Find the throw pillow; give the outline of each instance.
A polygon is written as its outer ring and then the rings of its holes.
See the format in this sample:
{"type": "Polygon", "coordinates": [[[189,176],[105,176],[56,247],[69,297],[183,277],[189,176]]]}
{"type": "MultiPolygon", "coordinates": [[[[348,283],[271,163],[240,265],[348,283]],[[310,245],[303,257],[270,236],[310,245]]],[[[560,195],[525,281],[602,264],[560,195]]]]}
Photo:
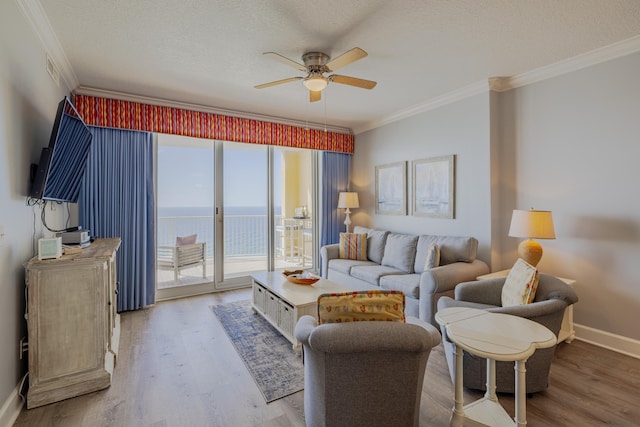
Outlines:
{"type": "Polygon", "coordinates": [[[176,237],[176,246],[181,246],[185,245],[194,244],[196,243],[197,235],[198,234],[192,234],[194,235],[184,236],[180,237],[180,236],[176,237]]]}
{"type": "Polygon", "coordinates": [[[428,248],[427,252],[427,256],[425,261],[424,270],[426,271],[433,268],[439,266],[440,262],[440,249],[438,245],[434,243],[431,243],[428,248]]]}
{"type": "Polygon", "coordinates": [[[387,238],[384,251],[384,255],[381,263],[382,265],[392,267],[407,273],[414,273],[413,269],[415,260],[418,236],[398,234],[390,233],[387,238]]]}
{"type": "Polygon", "coordinates": [[[319,296],[317,301],[318,315],[318,324],[364,321],[391,321],[406,322],[404,311],[405,307],[405,296],[403,292],[390,290],[368,290],[370,291],[350,292],[331,294],[323,294],[319,296]]]}
{"type": "Polygon", "coordinates": [[[343,259],[359,260],[366,261],[367,259],[367,234],[351,233],[340,233],[339,253],[339,257],[343,259]]]}
{"type": "Polygon", "coordinates": [[[519,258],[511,269],[504,283],[501,296],[502,307],[527,304],[532,302],[534,298],[538,283],[538,272],[536,268],[525,261],[519,258]]]}

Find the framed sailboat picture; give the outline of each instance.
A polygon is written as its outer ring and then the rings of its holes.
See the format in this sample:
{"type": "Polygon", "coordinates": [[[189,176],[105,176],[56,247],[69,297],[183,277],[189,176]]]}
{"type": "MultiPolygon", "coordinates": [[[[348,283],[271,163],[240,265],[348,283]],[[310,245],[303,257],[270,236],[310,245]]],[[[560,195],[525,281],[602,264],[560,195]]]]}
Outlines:
{"type": "Polygon", "coordinates": [[[413,215],[420,216],[442,218],[454,218],[455,186],[455,155],[436,157],[418,160],[413,161],[413,215]]]}
{"type": "Polygon", "coordinates": [[[407,187],[406,183],[407,169],[406,162],[400,162],[375,166],[375,182],[376,214],[401,215],[407,215],[406,200],[407,187]]]}

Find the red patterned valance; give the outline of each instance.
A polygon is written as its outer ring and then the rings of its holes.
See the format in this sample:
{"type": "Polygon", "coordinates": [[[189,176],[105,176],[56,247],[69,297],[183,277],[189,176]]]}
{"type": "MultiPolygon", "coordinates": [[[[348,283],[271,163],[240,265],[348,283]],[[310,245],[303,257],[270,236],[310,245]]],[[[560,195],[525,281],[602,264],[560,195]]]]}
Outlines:
{"type": "Polygon", "coordinates": [[[354,135],[305,128],[289,125],[176,108],[84,95],[75,95],[75,107],[87,125],[162,133],[227,141],[272,145],[350,153],[354,150],[354,135]]]}

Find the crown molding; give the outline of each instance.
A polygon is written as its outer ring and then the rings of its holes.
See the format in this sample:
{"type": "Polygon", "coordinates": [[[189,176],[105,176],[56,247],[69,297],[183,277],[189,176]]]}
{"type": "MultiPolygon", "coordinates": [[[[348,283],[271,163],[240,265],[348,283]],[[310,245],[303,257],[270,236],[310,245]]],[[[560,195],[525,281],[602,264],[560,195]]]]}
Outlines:
{"type": "Polygon", "coordinates": [[[61,77],[69,92],[79,86],[79,81],[49,21],[39,1],[40,0],[15,0],[23,14],[40,40],[45,50],[60,72],[61,77]]]}
{"type": "Polygon", "coordinates": [[[400,120],[452,103],[467,97],[482,93],[487,90],[502,92],[514,89],[575,71],[634,53],[640,51],[640,35],[582,54],[528,72],[513,76],[490,77],[486,82],[479,82],[430,100],[425,103],[414,106],[395,114],[367,123],[362,126],[353,129],[356,135],[391,123],[400,120]]]}
{"type": "Polygon", "coordinates": [[[500,91],[509,90],[531,84],[562,75],[625,56],[640,51],[640,36],[634,36],[634,37],[600,48],[545,66],[509,78],[507,83],[500,91]]]}
{"type": "Polygon", "coordinates": [[[490,88],[488,81],[482,81],[461,88],[431,99],[425,103],[413,106],[396,113],[377,120],[371,121],[361,126],[352,129],[356,135],[379,127],[423,113],[455,102],[469,97],[488,92],[490,88]]]}
{"type": "Polygon", "coordinates": [[[331,132],[347,134],[353,134],[350,128],[339,127],[318,123],[293,120],[274,116],[262,115],[253,113],[231,110],[210,107],[202,105],[175,101],[158,98],[142,96],[97,88],[85,86],[80,86],[72,93],[83,95],[114,99],[139,103],[183,109],[221,115],[289,125],[307,129],[324,130],[331,132]]]}

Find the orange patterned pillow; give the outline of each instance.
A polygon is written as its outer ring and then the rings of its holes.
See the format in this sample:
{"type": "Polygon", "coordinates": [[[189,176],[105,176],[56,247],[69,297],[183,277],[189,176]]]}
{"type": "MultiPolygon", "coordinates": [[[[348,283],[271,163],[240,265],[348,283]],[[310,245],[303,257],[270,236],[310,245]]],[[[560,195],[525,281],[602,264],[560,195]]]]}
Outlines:
{"type": "Polygon", "coordinates": [[[351,233],[340,233],[339,252],[339,257],[343,259],[359,260],[366,261],[367,259],[367,234],[351,233]]]}
{"type": "Polygon", "coordinates": [[[318,309],[318,324],[364,321],[391,321],[406,322],[405,313],[405,295],[402,291],[384,290],[371,290],[369,291],[351,292],[328,294],[323,294],[318,297],[317,305],[318,309]]]}

